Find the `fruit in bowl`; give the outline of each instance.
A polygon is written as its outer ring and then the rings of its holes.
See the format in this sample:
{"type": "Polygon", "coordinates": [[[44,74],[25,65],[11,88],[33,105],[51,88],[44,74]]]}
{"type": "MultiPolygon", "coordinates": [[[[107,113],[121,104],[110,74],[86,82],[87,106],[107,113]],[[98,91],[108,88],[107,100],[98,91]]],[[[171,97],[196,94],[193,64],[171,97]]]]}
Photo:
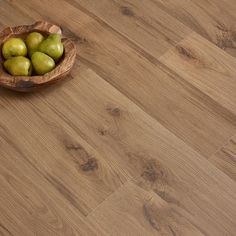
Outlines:
{"type": "Polygon", "coordinates": [[[26,56],[27,54],[27,48],[24,42],[21,38],[9,38],[4,44],[2,48],[2,54],[5,59],[7,59],[11,57],[18,56],[26,56]]]}
{"type": "Polygon", "coordinates": [[[6,71],[10,74],[14,76],[22,76],[39,75],[43,75],[51,71],[56,67],[56,63],[60,60],[63,54],[64,50],[64,46],[61,40],[61,35],[57,34],[51,34],[45,39],[41,33],[37,32],[32,32],[27,35],[25,42],[20,38],[11,38],[4,42],[2,49],[2,54],[5,60],[3,64],[6,71]]]}
{"type": "Polygon", "coordinates": [[[29,25],[20,25],[11,27],[7,27],[0,32],[0,87],[4,87],[15,91],[24,92],[31,92],[54,84],[67,78],[67,76],[70,72],[76,60],[77,51],[75,42],[65,36],[62,37],[62,28],[57,25],[44,21],[38,21],[29,25]],[[24,50],[18,54],[20,50],[17,49],[17,54],[13,53],[12,52],[13,45],[15,40],[6,43],[11,39],[15,39],[16,37],[18,42],[26,48],[26,53],[24,50]],[[44,43],[45,45],[39,48],[42,43],[49,38],[50,43],[44,43]],[[9,53],[3,53],[3,46],[7,52],[10,52],[10,56],[3,56],[9,53]],[[50,50],[46,47],[49,47],[47,44],[50,45],[50,50]],[[13,59],[7,62],[5,62],[9,59],[13,59]],[[52,50],[54,54],[50,54],[52,50]],[[46,60],[42,59],[46,57],[46,60]],[[42,53],[44,53],[42,57],[42,53]]]}
{"type": "Polygon", "coordinates": [[[31,58],[33,67],[36,73],[36,74],[41,75],[45,74],[49,72],[53,69],[55,68],[55,63],[54,61],[51,57],[44,53],[40,52],[34,52],[31,58]]]}
{"type": "Polygon", "coordinates": [[[28,52],[28,56],[31,57],[33,53],[37,51],[40,44],[44,39],[44,38],[42,34],[38,32],[33,32],[29,34],[28,34],[25,41],[27,46],[28,52]]]}
{"type": "Polygon", "coordinates": [[[61,35],[57,34],[50,34],[47,39],[42,42],[39,46],[39,51],[44,53],[48,55],[52,58],[53,58],[56,63],[61,57],[63,53],[64,49],[63,45],[61,41],[61,35]]]}
{"type": "Polygon", "coordinates": [[[15,56],[17,57],[12,57],[5,61],[4,64],[5,69],[12,75],[17,76],[30,76],[32,73],[32,66],[30,61],[28,58],[21,56],[15,56]]]}

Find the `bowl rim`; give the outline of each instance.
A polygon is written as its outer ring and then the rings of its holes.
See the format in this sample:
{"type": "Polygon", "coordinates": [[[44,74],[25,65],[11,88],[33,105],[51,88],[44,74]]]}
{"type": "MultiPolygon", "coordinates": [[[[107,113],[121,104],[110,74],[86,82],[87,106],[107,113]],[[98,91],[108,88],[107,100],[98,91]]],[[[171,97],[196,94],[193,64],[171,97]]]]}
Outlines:
{"type": "MultiPolygon", "coordinates": [[[[62,36],[62,41],[64,46],[64,53],[63,58],[52,71],[49,72],[44,75],[24,76],[13,76],[7,73],[4,68],[2,64],[4,60],[1,53],[0,60],[0,85],[5,87],[10,88],[15,90],[28,89],[40,86],[57,81],[65,76],[71,69],[74,63],[76,55],[76,46],[74,42],[68,38],[62,36]]],[[[12,27],[8,27],[4,29],[4,30],[0,32],[0,48],[1,52],[2,46],[5,41],[13,36],[17,36],[22,37],[22,35],[29,33],[33,31],[37,31],[47,35],[53,33],[61,34],[62,35],[62,31],[60,27],[54,24],[50,23],[46,21],[38,21],[33,24],[27,25],[21,25],[12,27]]]]}

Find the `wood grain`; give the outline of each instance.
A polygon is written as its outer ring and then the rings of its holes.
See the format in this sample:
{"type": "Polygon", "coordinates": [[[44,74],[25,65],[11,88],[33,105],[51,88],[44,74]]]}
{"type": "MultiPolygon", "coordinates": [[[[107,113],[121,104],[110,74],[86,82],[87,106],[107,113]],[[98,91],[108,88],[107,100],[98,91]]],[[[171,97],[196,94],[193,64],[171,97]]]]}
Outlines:
{"type": "Polygon", "coordinates": [[[188,37],[176,46],[175,49],[169,51],[164,55],[160,59],[165,65],[174,70],[182,77],[216,101],[221,104],[233,113],[235,114],[236,110],[235,104],[236,100],[235,92],[236,86],[235,80],[236,66],[236,60],[223,51],[219,49],[208,41],[203,38],[194,32],[192,35],[188,37]],[[187,69],[189,73],[185,73],[187,69]]]}
{"type": "Polygon", "coordinates": [[[0,235],[181,235],[234,235],[236,231],[235,137],[236,133],[235,86],[235,61],[233,48],[223,48],[218,45],[214,34],[215,24],[233,24],[235,3],[230,0],[191,1],[187,0],[168,1],[150,0],[143,2],[134,0],[120,1],[113,0],[89,1],[72,0],[48,1],[43,0],[1,1],[0,27],[5,27],[10,25],[29,24],[38,20],[46,20],[61,26],[64,34],[76,43],[77,49],[76,62],[67,82],[46,88],[36,93],[26,94],[18,94],[0,88],[0,235]],[[9,10],[15,14],[8,14],[9,10]]]}
{"type": "MultiPolygon", "coordinates": [[[[62,159],[67,158],[66,153],[62,152],[58,142],[62,142],[59,137],[55,141],[52,137],[48,141],[45,137],[51,137],[44,122],[49,118],[52,123],[60,123],[65,127],[70,119],[69,125],[75,130],[74,138],[78,138],[78,133],[103,156],[108,164],[118,168],[127,176],[134,177],[141,176],[144,180],[143,186],[161,194],[166,194],[176,204],[181,201],[181,208],[194,212],[199,216],[192,219],[194,224],[201,229],[205,228],[205,222],[211,222],[212,227],[208,226],[207,230],[224,234],[228,230],[219,228],[217,224],[223,211],[215,207],[206,205],[209,199],[216,206],[224,204],[224,214],[227,219],[226,228],[234,230],[234,225],[231,219],[235,217],[232,208],[235,185],[231,180],[207,162],[205,158],[201,157],[140,109],[90,70],[82,70],[74,71],[76,80],[72,80],[59,90],[52,91],[48,96],[42,95],[39,101],[35,99],[34,103],[38,109],[45,111],[45,115],[40,115],[41,123],[31,111],[29,102],[17,101],[17,116],[21,121],[31,117],[29,125],[20,130],[15,140],[20,146],[24,145],[26,155],[31,153],[31,161],[43,174],[51,186],[69,203],[80,216],[85,216],[90,213],[90,209],[95,211],[99,203],[99,192],[94,193],[94,190],[106,190],[101,186],[94,186],[97,175],[88,182],[92,175],[78,175],[68,161],[63,160],[64,166],[61,165],[62,159]],[[35,140],[41,143],[39,150],[30,138],[32,134],[27,130],[31,130],[39,137],[35,140]],[[47,155],[40,147],[45,147],[50,152],[50,159],[42,159],[37,155],[47,155]],[[64,97],[69,95],[70,92],[71,99],[69,107],[64,97]],[[88,206],[84,205],[82,200],[85,193],[88,206]],[[92,187],[93,193],[84,187],[87,184],[92,187]],[[61,108],[66,113],[66,117],[60,112],[61,108]],[[31,146],[35,146],[35,153],[31,151],[31,146]],[[50,110],[54,111],[55,115],[50,115],[50,110]],[[212,176],[207,173],[210,167],[212,176]],[[208,217],[213,214],[214,221],[208,217]],[[196,203],[201,210],[195,208],[196,203]],[[78,176],[75,181],[73,175],[78,176]],[[193,191],[196,200],[192,197],[193,191]],[[206,200],[201,199],[203,194],[206,200]],[[143,137],[138,139],[132,137],[143,137]],[[210,191],[208,185],[212,186],[210,191]],[[196,167],[197,171],[193,171],[196,167]],[[80,191],[75,187],[79,187],[80,191]],[[183,199],[183,191],[185,194],[183,199]]],[[[69,149],[81,150],[75,146],[79,144],[68,144],[69,149]]],[[[14,127],[14,119],[7,128],[14,127]]],[[[83,158],[83,154],[78,153],[78,159],[83,158]]],[[[111,186],[115,187],[113,182],[111,186]]]]}
{"type": "Polygon", "coordinates": [[[98,207],[95,212],[92,212],[88,217],[98,223],[101,228],[105,229],[113,235],[205,235],[205,232],[193,224],[190,219],[190,214],[176,206],[167,202],[159,196],[143,189],[131,182],[131,183],[126,184],[113,195],[98,207]],[[183,227],[179,227],[180,223],[183,227]]]}
{"type": "MultiPolygon", "coordinates": [[[[227,111],[212,100],[208,98],[200,91],[193,88],[187,84],[182,82],[182,78],[177,75],[161,64],[154,57],[148,55],[134,45],[127,45],[123,43],[127,41],[118,34],[114,34],[111,29],[89,17],[81,11],[62,1],[63,7],[70,13],[66,22],[62,16],[62,13],[57,15],[57,20],[64,23],[64,31],[69,31],[67,35],[71,35],[71,31],[76,33],[72,34],[73,38],[78,41],[78,45],[79,59],[94,70],[105,79],[155,118],[182,139],[204,155],[211,155],[222,145],[222,141],[232,136],[235,132],[235,118],[227,111]],[[78,16],[77,26],[68,24],[72,19],[76,20],[78,16]],[[226,112],[230,123],[223,117],[226,112]],[[216,135],[218,131],[217,127],[222,127],[221,132],[216,135]],[[207,108],[205,105],[207,100],[209,102],[207,108]]],[[[49,12],[46,7],[42,12],[46,12],[45,17],[49,16],[49,12]]],[[[59,3],[51,1],[51,7],[59,3]]],[[[39,8],[40,4],[36,6],[39,8]]]]}
{"type": "Polygon", "coordinates": [[[208,159],[216,166],[229,176],[235,181],[236,179],[236,138],[235,136],[231,138],[230,138],[225,145],[224,145],[213,155],[208,159]]]}
{"type": "Polygon", "coordinates": [[[216,45],[230,54],[235,57],[236,56],[236,52],[235,48],[236,44],[235,31],[236,30],[235,25],[236,16],[235,15],[235,2],[231,0],[213,0],[209,1],[201,0],[170,0],[166,1],[158,0],[154,0],[155,4],[161,9],[177,19],[190,28],[212,42],[216,45]]]}
{"type": "MultiPolygon", "coordinates": [[[[114,168],[104,162],[102,158],[85,143],[79,137],[71,128],[67,127],[68,131],[57,125],[62,122],[59,120],[52,120],[48,117],[53,117],[49,109],[42,103],[35,101],[39,107],[33,113],[30,108],[25,108],[25,104],[31,108],[31,102],[24,99],[17,102],[17,107],[14,112],[21,119],[9,122],[7,126],[3,126],[5,130],[10,130],[14,127],[17,128],[21,124],[20,120],[27,120],[27,117],[32,115],[32,120],[16,132],[22,132],[12,145],[25,147],[26,162],[30,162],[35,169],[39,171],[58,192],[61,195],[76,209],[83,215],[87,215],[95,206],[112,193],[114,189],[125,181],[125,177],[114,170],[114,168]],[[30,140],[32,133],[24,132],[34,127],[33,132],[37,133],[39,145],[37,145],[37,140],[30,140]],[[40,109],[45,109],[45,115],[40,114],[40,109]],[[40,158],[40,156],[46,156],[49,155],[51,159],[40,158]],[[85,195],[81,194],[81,189],[86,189],[85,195]],[[27,147],[35,147],[32,153],[27,147]],[[58,148],[53,148],[47,155],[47,150],[52,148],[53,146],[58,148]],[[41,139],[45,134],[47,138],[41,139]],[[21,112],[27,109],[27,113],[21,112]],[[20,138],[24,135],[24,139],[20,138]],[[55,179],[54,175],[58,176],[55,179]]],[[[7,141],[13,139],[15,133],[7,132],[7,135],[4,136],[7,141]]],[[[5,124],[5,119],[10,119],[6,114],[1,121],[5,124]]]]}
{"type": "Polygon", "coordinates": [[[136,43],[147,52],[157,57],[159,56],[168,49],[173,46],[192,31],[170,16],[166,14],[151,1],[146,1],[145,4],[141,1],[136,0],[128,1],[121,0],[117,1],[102,0],[100,4],[94,4],[94,1],[66,0],[73,6],[88,14],[95,19],[99,19],[121,34],[129,40],[136,43]],[[105,10],[109,8],[109,12],[105,10]]]}

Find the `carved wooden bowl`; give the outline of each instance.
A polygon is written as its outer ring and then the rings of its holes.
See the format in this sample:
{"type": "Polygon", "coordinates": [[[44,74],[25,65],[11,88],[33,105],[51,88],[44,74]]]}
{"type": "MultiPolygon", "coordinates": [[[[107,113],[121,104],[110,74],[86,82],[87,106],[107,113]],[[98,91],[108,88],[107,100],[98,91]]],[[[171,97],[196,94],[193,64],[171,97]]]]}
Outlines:
{"type": "MultiPolygon", "coordinates": [[[[0,86],[13,90],[23,92],[29,92],[41,87],[49,85],[54,83],[65,78],[72,68],[75,60],[76,54],[76,48],[75,43],[67,38],[62,37],[62,42],[64,46],[64,53],[62,57],[54,69],[50,72],[42,76],[13,76],[7,73],[3,67],[4,59],[1,52],[0,59],[0,86]]],[[[25,25],[5,28],[0,34],[0,49],[2,53],[2,44],[8,39],[12,37],[19,37],[25,39],[28,34],[33,31],[39,32],[45,36],[54,33],[62,34],[61,28],[58,26],[44,21],[40,21],[30,25],[25,25]]]]}

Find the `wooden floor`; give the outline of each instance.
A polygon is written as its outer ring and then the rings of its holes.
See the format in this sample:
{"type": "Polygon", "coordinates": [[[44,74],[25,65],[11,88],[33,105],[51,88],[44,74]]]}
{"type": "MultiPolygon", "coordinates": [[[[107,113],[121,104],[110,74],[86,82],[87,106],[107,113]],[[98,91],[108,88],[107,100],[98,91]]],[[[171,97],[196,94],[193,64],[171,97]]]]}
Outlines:
{"type": "Polygon", "coordinates": [[[77,43],[77,56],[76,63],[67,81],[32,94],[19,94],[0,88],[0,235],[26,236],[31,235],[43,236],[60,235],[66,236],[79,235],[109,235],[113,236],[160,235],[184,235],[188,236],[201,235],[223,236],[236,235],[236,0],[49,0],[0,0],[0,28],[29,23],[42,19],[61,25],[64,34],[77,43]]]}

